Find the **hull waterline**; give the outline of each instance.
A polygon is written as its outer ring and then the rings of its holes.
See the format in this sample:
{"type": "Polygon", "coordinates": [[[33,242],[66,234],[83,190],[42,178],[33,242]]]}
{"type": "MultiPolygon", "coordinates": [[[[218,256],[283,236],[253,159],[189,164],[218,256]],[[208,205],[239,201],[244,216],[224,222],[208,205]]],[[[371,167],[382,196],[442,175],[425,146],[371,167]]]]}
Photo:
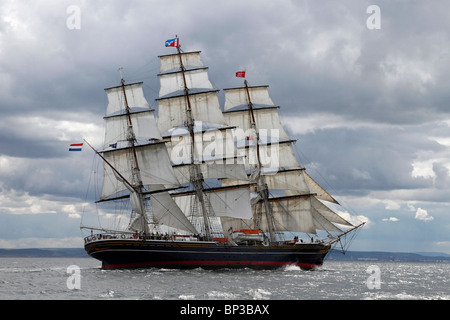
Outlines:
{"type": "Polygon", "coordinates": [[[210,269],[233,268],[274,269],[289,265],[294,265],[306,269],[311,269],[321,266],[326,255],[330,249],[329,245],[311,243],[311,244],[271,245],[270,246],[260,245],[232,245],[213,242],[193,241],[192,242],[155,240],[146,241],[138,240],[99,240],[85,245],[85,249],[90,256],[101,261],[103,269],[159,268],[182,269],[190,269],[197,268],[210,269]]]}

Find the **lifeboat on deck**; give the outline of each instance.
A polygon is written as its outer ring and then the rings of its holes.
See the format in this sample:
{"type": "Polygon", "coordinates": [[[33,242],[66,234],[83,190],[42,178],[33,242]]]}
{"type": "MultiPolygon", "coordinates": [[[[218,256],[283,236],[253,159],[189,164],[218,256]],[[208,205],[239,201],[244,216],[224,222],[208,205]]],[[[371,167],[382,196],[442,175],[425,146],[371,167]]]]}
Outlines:
{"type": "Polygon", "coordinates": [[[232,232],[231,237],[233,241],[237,243],[248,242],[253,242],[262,243],[264,240],[264,235],[260,230],[254,229],[239,229],[237,230],[232,232]]]}

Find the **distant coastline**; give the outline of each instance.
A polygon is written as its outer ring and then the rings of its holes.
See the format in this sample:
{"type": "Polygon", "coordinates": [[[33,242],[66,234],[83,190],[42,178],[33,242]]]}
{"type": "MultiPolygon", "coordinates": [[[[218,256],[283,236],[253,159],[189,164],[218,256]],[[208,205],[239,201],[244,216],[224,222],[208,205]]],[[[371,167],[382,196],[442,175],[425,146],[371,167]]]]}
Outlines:
{"type": "Polygon", "coordinates": [[[413,253],[395,252],[363,251],[348,251],[344,254],[338,250],[332,250],[326,260],[335,261],[387,261],[410,262],[450,262],[450,255],[445,253],[429,252],[413,253]]]}
{"type": "MultiPolygon", "coordinates": [[[[344,254],[338,250],[332,250],[326,260],[331,261],[379,261],[420,262],[450,262],[450,254],[431,252],[410,253],[394,252],[348,251],[344,254]]],[[[26,257],[31,258],[35,257],[54,258],[74,257],[79,258],[89,258],[89,257],[83,248],[28,248],[24,249],[0,249],[0,257],[26,257]]]]}
{"type": "Polygon", "coordinates": [[[37,257],[35,258],[42,257],[49,258],[53,257],[57,258],[70,257],[84,257],[88,258],[89,256],[83,248],[26,248],[22,249],[0,249],[0,257],[30,257],[28,258],[37,257]]]}

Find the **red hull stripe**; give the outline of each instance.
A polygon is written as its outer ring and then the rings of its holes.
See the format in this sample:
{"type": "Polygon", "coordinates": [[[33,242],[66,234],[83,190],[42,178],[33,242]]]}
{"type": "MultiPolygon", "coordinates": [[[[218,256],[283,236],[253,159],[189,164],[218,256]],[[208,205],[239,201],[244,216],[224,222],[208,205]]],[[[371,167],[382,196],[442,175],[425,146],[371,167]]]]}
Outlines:
{"type": "Polygon", "coordinates": [[[104,264],[101,268],[108,269],[133,268],[148,267],[155,267],[181,265],[190,266],[188,265],[205,266],[228,266],[233,267],[252,266],[256,267],[273,266],[277,266],[294,265],[305,268],[312,268],[320,266],[316,264],[302,263],[277,262],[265,261],[164,261],[162,262],[141,262],[137,263],[115,264],[104,264]]]}

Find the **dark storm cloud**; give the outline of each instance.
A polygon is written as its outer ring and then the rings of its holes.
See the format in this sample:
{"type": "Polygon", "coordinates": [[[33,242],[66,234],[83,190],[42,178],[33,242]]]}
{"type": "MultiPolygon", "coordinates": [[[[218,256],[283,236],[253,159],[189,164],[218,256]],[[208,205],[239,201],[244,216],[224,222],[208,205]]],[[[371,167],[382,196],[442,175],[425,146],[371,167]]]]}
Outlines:
{"type": "Polygon", "coordinates": [[[365,129],[340,128],[328,130],[320,130],[312,134],[303,135],[299,138],[298,147],[303,153],[308,155],[308,160],[321,164],[317,170],[342,192],[363,192],[367,193],[373,190],[409,189],[431,187],[432,182],[426,179],[411,177],[413,169],[412,161],[416,156],[417,149],[435,151],[442,149],[437,143],[428,140],[420,134],[415,134],[409,131],[405,133],[400,128],[386,128],[382,130],[363,128],[365,129]]]}

